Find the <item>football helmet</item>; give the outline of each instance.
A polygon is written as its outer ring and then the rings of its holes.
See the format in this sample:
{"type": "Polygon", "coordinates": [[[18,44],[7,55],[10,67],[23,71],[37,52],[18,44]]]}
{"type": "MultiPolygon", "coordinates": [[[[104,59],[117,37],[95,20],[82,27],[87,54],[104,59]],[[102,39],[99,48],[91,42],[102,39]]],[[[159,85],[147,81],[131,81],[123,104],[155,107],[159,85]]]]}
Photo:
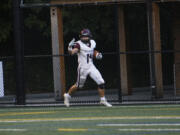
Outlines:
{"type": "Polygon", "coordinates": [[[91,40],[89,39],[92,38],[92,35],[90,30],[88,29],[85,29],[81,30],[81,31],[79,36],[81,41],[85,43],[87,43],[91,40]]]}

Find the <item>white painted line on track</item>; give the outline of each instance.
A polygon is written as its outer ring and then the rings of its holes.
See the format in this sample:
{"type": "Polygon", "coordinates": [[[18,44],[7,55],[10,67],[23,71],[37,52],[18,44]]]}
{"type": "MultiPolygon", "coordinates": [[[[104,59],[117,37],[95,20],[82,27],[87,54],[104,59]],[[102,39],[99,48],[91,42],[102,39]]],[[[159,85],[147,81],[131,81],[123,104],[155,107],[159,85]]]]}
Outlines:
{"type": "Polygon", "coordinates": [[[97,124],[97,126],[102,126],[109,127],[113,126],[112,127],[114,126],[115,127],[121,126],[119,127],[124,126],[180,126],[180,123],[154,123],[150,124],[97,124]]]}
{"type": "Polygon", "coordinates": [[[126,132],[133,131],[131,132],[138,131],[161,131],[159,132],[164,131],[180,131],[180,129],[172,129],[174,128],[169,129],[171,128],[167,129],[160,128],[154,129],[135,129],[129,128],[131,129],[118,129],[118,131],[128,131],[126,132]]]}

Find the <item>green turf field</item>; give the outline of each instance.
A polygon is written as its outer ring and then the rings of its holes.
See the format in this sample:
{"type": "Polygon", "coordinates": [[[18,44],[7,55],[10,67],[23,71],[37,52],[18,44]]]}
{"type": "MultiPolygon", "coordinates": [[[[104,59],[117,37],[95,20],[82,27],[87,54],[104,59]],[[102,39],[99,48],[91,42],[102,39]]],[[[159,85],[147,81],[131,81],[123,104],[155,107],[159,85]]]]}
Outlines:
{"type": "Polygon", "coordinates": [[[0,135],[180,135],[180,105],[137,105],[135,106],[113,106],[112,108],[108,108],[103,106],[96,106],[72,107],[68,108],[62,107],[49,107],[19,108],[0,108],[0,135]]]}

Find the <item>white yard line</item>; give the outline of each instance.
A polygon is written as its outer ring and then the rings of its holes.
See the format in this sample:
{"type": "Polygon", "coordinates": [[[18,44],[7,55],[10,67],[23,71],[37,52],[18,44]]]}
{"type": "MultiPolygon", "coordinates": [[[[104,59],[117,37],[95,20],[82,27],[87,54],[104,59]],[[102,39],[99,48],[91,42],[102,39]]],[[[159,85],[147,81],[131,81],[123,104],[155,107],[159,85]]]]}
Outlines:
{"type": "Polygon", "coordinates": [[[0,116],[11,116],[24,115],[30,115],[43,114],[48,114],[57,113],[55,111],[53,112],[54,111],[49,112],[45,111],[47,112],[12,112],[4,113],[0,113],[0,116]]]}
{"type": "Polygon", "coordinates": [[[28,130],[26,129],[0,129],[0,131],[18,131],[23,132],[28,130]]]}
{"type": "Polygon", "coordinates": [[[180,126],[180,123],[154,123],[150,124],[97,124],[97,126],[102,126],[109,127],[107,126],[112,127],[110,126],[114,127],[112,126],[116,127],[121,126],[119,127],[128,126],[180,126]]]}
{"type": "Polygon", "coordinates": [[[80,117],[64,118],[42,118],[26,119],[0,119],[0,123],[10,123],[23,122],[21,123],[28,122],[41,122],[56,121],[79,121],[94,120],[138,120],[143,119],[141,120],[146,119],[144,120],[149,119],[156,119],[154,120],[161,119],[172,119],[170,120],[180,119],[180,116],[130,116],[122,117],[124,116],[120,117],[122,116],[118,117],[119,116],[115,117],[80,117]]]}
{"type": "MultiPolygon", "coordinates": [[[[44,110],[44,111],[48,110],[48,111],[52,109],[53,110],[74,110],[78,109],[76,110],[81,109],[95,109],[104,108],[108,109],[107,108],[108,107],[100,106],[83,106],[81,107],[73,106],[69,108],[63,107],[49,107],[47,105],[47,108],[41,107],[43,108],[26,108],[20,109],[22,108],[18,109],[12,108],[8,108],[9,113],[10,112],[13,111],[11,112],[22,110],[20,111],[37,110],[44,110]]],[[[166,107],[165,108],[169,107],[171,108],[176,107],[180,107],[180,105],[175,104],[171,104],[169,105],[129,105],[117,106],[113,106],[113,108],[138,108],[136,107],[141,108],[154,108],[159,107],[159,110],[162,106],[162,108],[166,107]]],[[[5,112],[7,111],[3,111],[7,108],[3,108],[5,109],[0,110],[0,112],[5,112]]],[[[109,109],[110,109],[112,108],[108,108],[109,109]]]]}
{"type": "Polygon", "coordinates": [[[131,129],[118,129],[118,131],[129,131],[127,132],[132,131],[132,132],[135,131],[180,131],[180,129],[172,129],[174,128],[170,129],[172,128],[167,129],[169,128],[165,129],[161,128],[153,129],[135,129],[129,128],[131,129]]]}

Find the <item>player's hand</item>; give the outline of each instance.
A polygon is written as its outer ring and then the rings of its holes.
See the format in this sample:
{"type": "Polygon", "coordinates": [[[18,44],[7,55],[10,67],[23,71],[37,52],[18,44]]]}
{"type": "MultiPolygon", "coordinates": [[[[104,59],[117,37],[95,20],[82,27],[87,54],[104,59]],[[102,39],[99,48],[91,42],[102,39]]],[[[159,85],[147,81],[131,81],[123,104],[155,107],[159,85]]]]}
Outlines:
{"type": "Polygon", "coordinates": [[[69,43],[68,49],[70,46],[72,48],[73,45],[74,47],[75,43],[75,38],[73,38],[69,43]]]}
{"type": "Polygon", "coordinates": [[[101,60],[103,56],[102,57],[102,53],[98,53],[96,56],[96,59],[101,60]]]}
{"type": "Polygon", "coordinates": [[[72,46],[68,46],[68,51],[71,52],[72,50],[72,46]]]}

